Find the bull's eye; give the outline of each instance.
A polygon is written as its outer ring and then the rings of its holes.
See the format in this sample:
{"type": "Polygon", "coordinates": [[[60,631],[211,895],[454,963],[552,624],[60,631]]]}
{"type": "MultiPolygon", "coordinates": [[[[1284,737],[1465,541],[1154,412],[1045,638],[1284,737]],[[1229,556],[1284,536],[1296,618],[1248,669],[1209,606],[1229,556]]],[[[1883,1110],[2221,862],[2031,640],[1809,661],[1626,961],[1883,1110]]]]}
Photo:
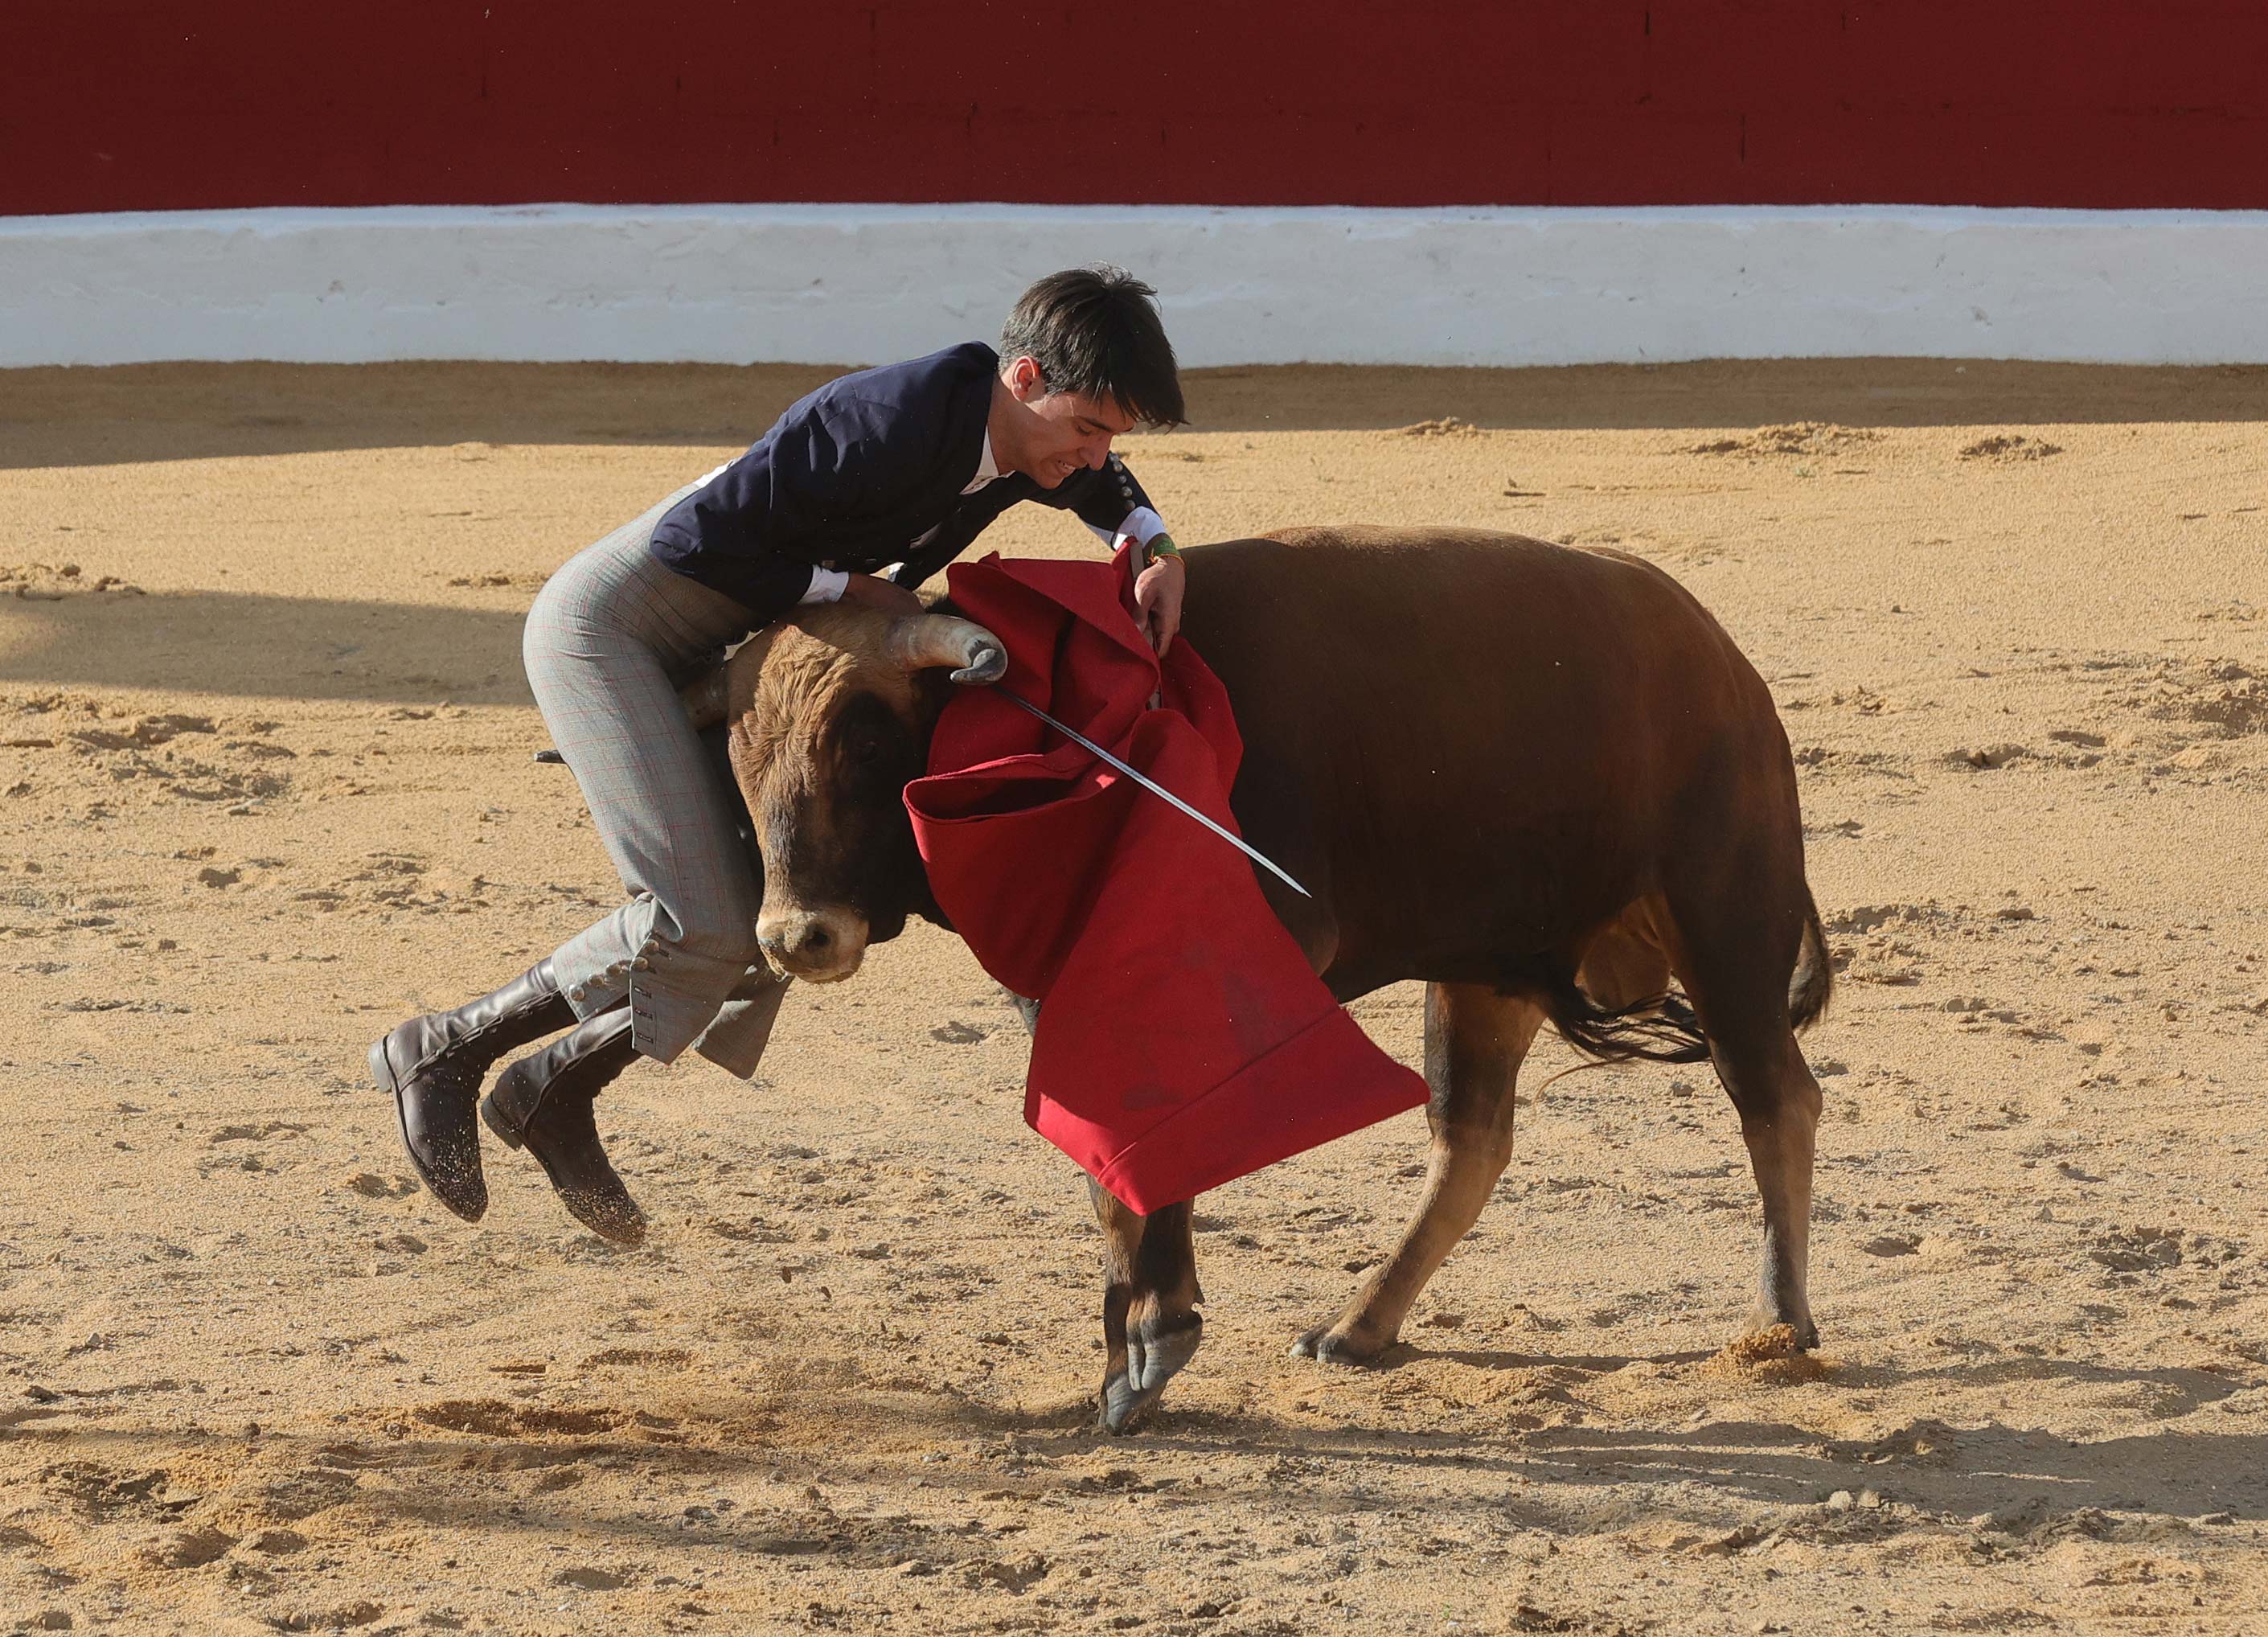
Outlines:
{"type": "Polygon", "coordinates": [[[873,695],[862,694],[849,699],[833,726],[832,736],[838,763],[846,772],[859,776],[870,776],[891,758],[902,735],[887,704],[873,695]]]}

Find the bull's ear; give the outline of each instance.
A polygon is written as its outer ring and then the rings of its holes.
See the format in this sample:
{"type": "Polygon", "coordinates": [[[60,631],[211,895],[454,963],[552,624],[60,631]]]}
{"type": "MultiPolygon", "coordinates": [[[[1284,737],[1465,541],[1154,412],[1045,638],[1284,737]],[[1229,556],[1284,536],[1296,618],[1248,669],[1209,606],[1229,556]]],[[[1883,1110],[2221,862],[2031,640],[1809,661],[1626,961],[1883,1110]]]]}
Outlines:
{"type": "Polygon", "coordinates": [[[909,670],[952,667],[951,681],[963,684],[990,684],[1001,680],[1007,669],[1007,654],[999,638],[981,625],[958,616],[933,614],[903,616],[894,623],[889,635],[889,651],[892,660],[909,670]]]}
{"type": "Polygon", "coordinates": [[[748,679],[743,702],[753,690],[755,675],[761,670],[777,630],[770,628],[757,632],[730,650],[722,662],[681,689],[679,697],[696,734],[732,718],[735,676],[745,675],[748,679]]]}
{"type": "Polygon", "coordinates": [[[721,663],[681,690],[680,697],[696,733],[700,733],[725,720],[727,712],[727,689],[728,665],[721,663]]]}

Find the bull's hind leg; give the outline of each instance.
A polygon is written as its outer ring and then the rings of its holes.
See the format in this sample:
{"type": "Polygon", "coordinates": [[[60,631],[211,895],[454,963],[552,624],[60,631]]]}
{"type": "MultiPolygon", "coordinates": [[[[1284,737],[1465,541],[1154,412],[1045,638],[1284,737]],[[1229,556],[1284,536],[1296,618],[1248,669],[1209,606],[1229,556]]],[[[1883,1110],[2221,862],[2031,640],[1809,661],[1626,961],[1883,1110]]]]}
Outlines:
{"type": "Polygon", "coordinates": [[[1103,1320],[1108,1360],[1100,1397],[1100,1424],[1113,1434],[1123,1430],[1153,1402],[1171,1378],[1190,1361],[1202,1339],[1203,1316],[1195,1309],[1203,1298],[1195,1270],[1191,1205],[1186,1202],[1160,1208],[1145,1217],[1136,1213],[1090,1179],[1092,1201],[1106,1237],[1103,1320]]]}
{"type": "Polygon", "coordinates": [[[1429,984],[1425,1014],[1425,1057],[1432,1139],[1424,1199],[1393,1255],[1367,1279],[1335,1323],[1301,1336],[1291,1348],[1294,1355],[1344,1363],[1367,1363],[1393,1344],[1415,1299],[1455,1244],[1471,1229],[1512,1153],[1516,1071],[1545,1016],[1539,1007],[1480,984],[1429,984]]]}
{"type": "Polygon", "coordinates": [[[1794,1036],[1787,996],[1798,932],[1744,914],[1730,926],[1695,931],[1690,913],[1681,910],[1678,920],[1690,951],[1679,970],[1708,1040],[1713,1066],[1738,1114],[1762,1202],[1764,1230],[1752,1331],[1787,1324],[1802,1347],[1816,1346],[1818,1335],[1808,1298],[1808,1257],[1816,1130],[1823,1101],[1794,1036]]]}
{"type": "Polygon", "coordinates": [[[1784,1018],[1775,1040],[1769,1035],[1753,1041],[1712,1039],[1712,1058],[1719,1074],[1735,1105],[1763,1205],[1764,1232],[1752,1331],[1787,1324],[1802,1348],[1816,1346],[1819,1338],[1808,1296],[1808,1260],[1816,1130],[1822,1107],[1822,1095],[1784,1018]]]}

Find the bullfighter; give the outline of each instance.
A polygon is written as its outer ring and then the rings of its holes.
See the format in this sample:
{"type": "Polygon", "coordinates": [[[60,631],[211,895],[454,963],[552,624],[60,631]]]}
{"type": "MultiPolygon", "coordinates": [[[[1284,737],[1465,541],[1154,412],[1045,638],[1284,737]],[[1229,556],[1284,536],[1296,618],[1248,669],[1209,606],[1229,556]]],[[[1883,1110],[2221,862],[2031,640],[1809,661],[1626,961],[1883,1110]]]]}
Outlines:
{"type": "Polygon", "coordinates": [[[451,1211],[474,1221],[488,1208],[477,1123],[536,1158],[571,1213],[608,1240],[638,1243],[645,1221],[598,1140],[592,1103],[640,1054],[666,1064],[691,1049],[742,1078],[753,1076],[786,984],[765,965],[754,932],[762,884],[735,833],[729,795],[681,705],[678,689],[731,643],[812,604],[846,599],[898,614],[920,611],[913,589],[960,554],[1008,506],[1027,499],[1069,510],[1108,542],[1138,542],[1148,562],[1135,584],[1138,617],[1161,653],[1180,626],[1184,573],[1161,517],[1110,446],[1138,425],[1172,426],[1185,420],[1175,359],[1149,286],[1120,269],[1096,265],[1042,277],[1015,303],[996,349],[976,342],[834,380],[792,405],[753,447],[580,552],[551,578],[531,608],[524,632],[524,663],[544,722],[573,774],[630,899],[506,985],[456,1008],[406,1021],[370,1048],[372,1077],[394,1098],[401,1137],[416,1173],[451,1211]],[[483,1103],[479,1091],[490,1068],[510,1051],[558,1036],[505,1069],[483,1103]]]}

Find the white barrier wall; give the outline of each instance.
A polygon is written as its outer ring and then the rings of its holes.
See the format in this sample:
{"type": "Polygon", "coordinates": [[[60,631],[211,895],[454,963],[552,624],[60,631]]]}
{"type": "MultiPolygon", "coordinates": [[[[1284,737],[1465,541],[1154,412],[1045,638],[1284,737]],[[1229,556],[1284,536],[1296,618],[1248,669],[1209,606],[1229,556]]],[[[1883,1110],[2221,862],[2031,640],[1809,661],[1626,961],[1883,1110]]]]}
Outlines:
{"type": "Polygon", "coordinates": [[[1497,365],[1809,356],[1928,356],[2131,363],[2268,362],[2268,212],[2053,211],[1878,207],[1428,210],[786,205],[644,208],[561,205],[159,213],[0,218],[0,366],[183,359],[350,362],[402,359],[859,362],[912,355],[957,337],[989,336],[1023,284],[1062,265],[1115,260],[1155,284],[1182,361],[1189,366],[1299,362],[1497,365]]]}

